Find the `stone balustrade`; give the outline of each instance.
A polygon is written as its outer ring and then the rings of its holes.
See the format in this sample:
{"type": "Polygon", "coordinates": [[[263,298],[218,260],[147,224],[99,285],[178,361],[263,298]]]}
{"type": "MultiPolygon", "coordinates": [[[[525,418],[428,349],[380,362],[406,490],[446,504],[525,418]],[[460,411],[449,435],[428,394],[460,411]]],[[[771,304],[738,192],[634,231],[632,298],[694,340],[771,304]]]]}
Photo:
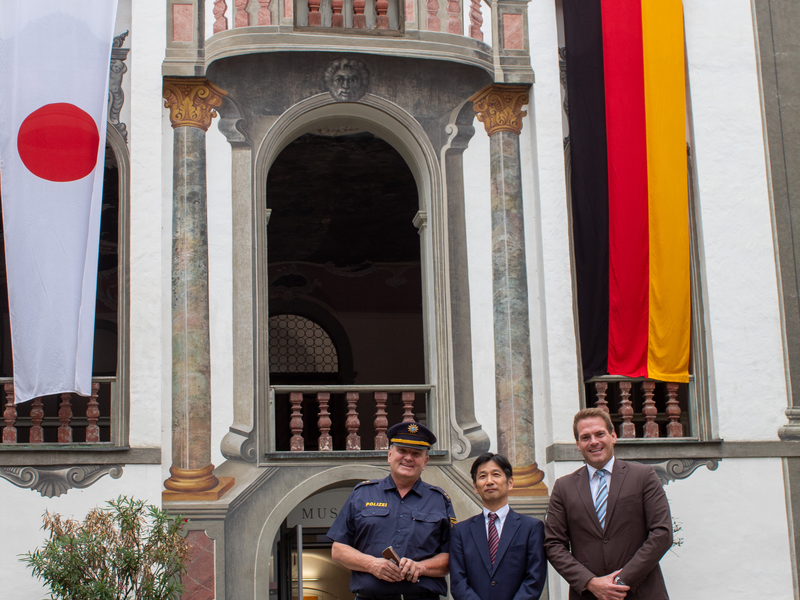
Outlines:
{"type": "Polygon", "coordinates": [[[586,405],[601,408],[609,413],[617,429],[617,434],[619,439],[642,438],[677,438],[692,437],[690,402],[690,385],[685,383],[676,383],[606,376],[586,382],[586,405]]]}
{"type": "Polygon", "coordinates": [[[485,40],[482,30],[484,20],[480,0],[214,0],[214,14],[213,34],[239,28],[285,24],[288,20],[298,29],[318,28],[332,33],[367,34],[402,33],[408,29],[463,35],[481,41],[485,40]]]}
{"type": "Polygon", "coordinates": [[[111,407],[111,387],[115,381],[115,377],[94,377],[92,385],[92,394],[89,398],[72,393],[66,393],[37,398],[25,403],[15,405],[13,379],[3,377],[4,397],[2,443],[0,449],[19,448],[51,444],[98,444],[110,441],[111,407]]]}
{"type": "Polygon", "coordinates": [[[390,425],[402,421],[425,421],[427,417],[427,408],[432,386],[426,385],[354,386],[286,386],[271,386],[271,399],[274,428],[274,450],[294,452],[330,452],[341,451],[358,452],[366,450],[387,450],[390,444],[385,432],[390,425]]]}

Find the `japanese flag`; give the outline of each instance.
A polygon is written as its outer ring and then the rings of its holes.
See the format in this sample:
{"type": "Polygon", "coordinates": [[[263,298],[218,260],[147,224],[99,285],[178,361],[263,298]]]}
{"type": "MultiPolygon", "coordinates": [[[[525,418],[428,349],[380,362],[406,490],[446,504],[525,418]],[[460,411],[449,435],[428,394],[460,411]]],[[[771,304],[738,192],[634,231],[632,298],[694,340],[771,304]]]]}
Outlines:
{"type": "Polygon", "coordinates": [[[0,182],[11,326],[16,402],[61,392],[91,393],[91,385],[96,286],[105,145],[109,65],[118,0],[0,0],[0,182]]]}

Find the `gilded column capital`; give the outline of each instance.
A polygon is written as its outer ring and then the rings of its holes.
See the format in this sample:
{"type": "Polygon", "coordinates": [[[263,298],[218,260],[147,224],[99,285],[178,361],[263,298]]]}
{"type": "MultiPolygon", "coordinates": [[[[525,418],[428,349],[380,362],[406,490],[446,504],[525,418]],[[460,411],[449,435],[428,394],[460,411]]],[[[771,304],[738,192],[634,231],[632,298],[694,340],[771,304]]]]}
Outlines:
{"type": "Polygon", "coordinates": [[[163,96],[165,100],[165,107],[170,109],[170,119],[173,128],[190,126],[199,128],[206,132],[210,126],[212,119],[218,115],[214,109],[222,105],[223,97],[228,94],[205,78],[193,78],[165,77],[163,81],[163,96]]]}
{"type": "Polygon", "coordinates": [[[528,113],[520,109],[529,102],[529,85],[510,85],[492,84],[470,97],[477,119],[484,124],[486,132],[490,136],[497,132],[506,131],[519,135],[522,129],[522,120],[528,113]]]}

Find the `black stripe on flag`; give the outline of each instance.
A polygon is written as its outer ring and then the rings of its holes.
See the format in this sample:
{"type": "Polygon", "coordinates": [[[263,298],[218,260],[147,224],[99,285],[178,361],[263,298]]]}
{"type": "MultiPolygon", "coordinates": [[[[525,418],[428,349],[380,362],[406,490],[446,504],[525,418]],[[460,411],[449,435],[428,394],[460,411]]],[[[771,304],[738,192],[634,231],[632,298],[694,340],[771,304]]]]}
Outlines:
{"type": "Polygon", "coordinates": [[[571,162],[572,217],[581,351],[584,379],[607,373],[608,351],[609,276],[608,197],[607,159],[602,28],[600,0],[563,0],[571,162]]]}

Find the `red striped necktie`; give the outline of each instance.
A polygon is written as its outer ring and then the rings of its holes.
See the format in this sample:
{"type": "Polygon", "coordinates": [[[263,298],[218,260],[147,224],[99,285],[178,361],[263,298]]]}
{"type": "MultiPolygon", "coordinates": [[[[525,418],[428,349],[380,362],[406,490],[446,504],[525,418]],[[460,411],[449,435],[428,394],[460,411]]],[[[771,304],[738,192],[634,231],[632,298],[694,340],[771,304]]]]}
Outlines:
{"type": "Polygon", "coordinates": [[[492,565],[494,565],[495,560],[499,544],[499,537],[496,526],[496,521],[498,518],[497,514],[489,512],[488,538],[489,548],[492,565]]]}

